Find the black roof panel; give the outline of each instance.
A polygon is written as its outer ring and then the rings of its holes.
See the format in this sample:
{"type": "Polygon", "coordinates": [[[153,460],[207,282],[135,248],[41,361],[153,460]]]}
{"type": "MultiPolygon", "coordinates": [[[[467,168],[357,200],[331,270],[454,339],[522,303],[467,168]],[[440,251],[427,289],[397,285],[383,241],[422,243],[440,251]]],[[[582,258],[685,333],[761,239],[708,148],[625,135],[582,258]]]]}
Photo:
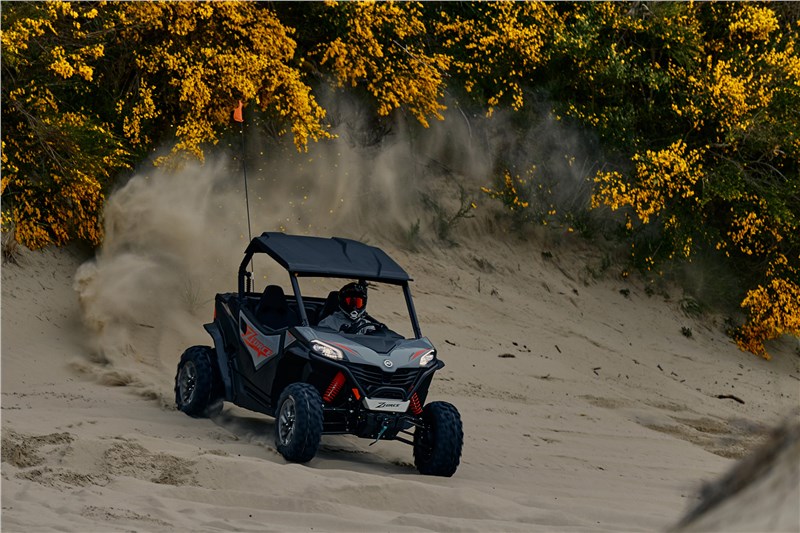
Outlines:
{"type": "Polygon", "coordinates": [[[336,237],[330,238],[290,235],[278,232],[266,232],[252,240],[245,253],[266,253],[291,272],[301,275],[317,275],[344,278],[355,278],[378,281],[393,282],[403,282],[411,279],[405,271],[381,249],[354,240],[336,237]]]}

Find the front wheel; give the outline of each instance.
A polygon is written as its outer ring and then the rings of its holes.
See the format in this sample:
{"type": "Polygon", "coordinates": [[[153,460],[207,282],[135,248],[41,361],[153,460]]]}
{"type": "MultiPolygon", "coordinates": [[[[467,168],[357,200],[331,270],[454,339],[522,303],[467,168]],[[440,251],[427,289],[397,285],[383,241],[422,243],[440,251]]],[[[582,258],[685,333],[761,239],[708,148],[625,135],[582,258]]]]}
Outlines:
{"type": "Polygon", "coordinates": [[[179,410],[193,417],[199,417],[213,415],[221,409],[222,405],[221,398],[216,397],[214,392],[218,390],[218,380],[212,368],[212,361],[213,353],[211,348],[206,346],[194,346],[189,348],[184,352],[178,365],[175,383],[175,393],[176,405],[179,410]]]}
{"type": "Polygon", "coordinates": [[[308,462],[315,456],[320,444],[323,426],[323,402],[319,393],[312,385],[301,383],[294,383],[285,388],[280,397],[276,414],[275,433],[277,450],[287,461],[301,463],[308,462]]]}
{"type": "Polygon", "coordinates": [[[415,464],[420,474],[450,477],[455,473],[460,462],[463,444],[463,428],[459,412],[452,404],[445,402],[433,402],[426,405],[422,414],[423,426],[415,428],[414,437],[414,454],[415,464]]]}

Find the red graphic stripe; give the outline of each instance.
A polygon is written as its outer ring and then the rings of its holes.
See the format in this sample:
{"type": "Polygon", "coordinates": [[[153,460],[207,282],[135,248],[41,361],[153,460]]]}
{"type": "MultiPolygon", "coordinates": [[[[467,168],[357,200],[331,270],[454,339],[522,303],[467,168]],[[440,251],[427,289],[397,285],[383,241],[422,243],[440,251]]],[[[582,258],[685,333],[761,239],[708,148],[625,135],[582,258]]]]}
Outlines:
{"type": "Polygon", "coordinates": [[[257,338],[257,332],[248,325],[245,333],[243,336],[244,343],[249,347],[254,350],[259,357],[270,357],[274,352],[267,346],[257,338]]]}
{"type": "Polygon", "coordinates": [[[329,341],[325,341],[346,351],[355,355],[358,355],[358,353],[345,345],[338,343],[329,341]]]}
{"type": "Polygon", "coordinates": [[[423,349],[418,351],[413,354],[410,360],[413,360],[419,357],[424,353],[428,351],[428,349],[423,349]]]}

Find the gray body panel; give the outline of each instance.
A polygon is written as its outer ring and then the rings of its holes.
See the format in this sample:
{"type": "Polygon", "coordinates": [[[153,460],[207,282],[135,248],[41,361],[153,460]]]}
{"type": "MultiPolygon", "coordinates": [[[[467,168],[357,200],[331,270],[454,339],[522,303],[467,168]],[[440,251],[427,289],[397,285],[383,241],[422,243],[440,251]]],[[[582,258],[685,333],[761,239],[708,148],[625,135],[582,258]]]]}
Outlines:
{"type": "Polygon", "coordinates": [[[281,344],[281,335],[267,335],[263,333],[247,318],[243,312],[240,312],[240,321],[246,324],[246,328],[244,332],[240,332],[241,340],[251,357],[256,371],[272,357],[276,355],[280,352],[281,344]]]}
{"type": "Polygon", "coordinates": [[[366,365],[370,365],[390,373],[403,368],[419,368],[419,355],[435,347],[425,336],[418,339],[398,339],[397,344],[389,353],[381,354],[358,342],[358,336],[351,336],[310,327],[299,327],[294,330],[307,341],[316,340],[325,342],[341,350],[345,358],[349,362],[366,365]],[[384,364],[385,359],[391,361],[392,365],[388,366],[384,364]]]}

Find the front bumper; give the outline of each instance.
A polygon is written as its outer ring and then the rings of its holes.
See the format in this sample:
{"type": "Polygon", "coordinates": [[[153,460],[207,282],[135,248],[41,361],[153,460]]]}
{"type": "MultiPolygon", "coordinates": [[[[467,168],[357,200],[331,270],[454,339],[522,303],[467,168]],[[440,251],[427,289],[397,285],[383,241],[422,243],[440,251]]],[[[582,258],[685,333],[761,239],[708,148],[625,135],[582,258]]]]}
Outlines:
{"type": "Polygon", "coordinates": [[[386,372],[375,366],[338,362],[312,352],[309,358],[315,363],[320,363],[339,370],[348,378],[348,382],[353,384],[363,398],[380,399],[384,401],[408,401],[411,397],[423,384],[427,382],[434,372],[446,366],[441,360],[436,359],[430,367],[421,367],[401,368],[391,372],[386,372]]]}

